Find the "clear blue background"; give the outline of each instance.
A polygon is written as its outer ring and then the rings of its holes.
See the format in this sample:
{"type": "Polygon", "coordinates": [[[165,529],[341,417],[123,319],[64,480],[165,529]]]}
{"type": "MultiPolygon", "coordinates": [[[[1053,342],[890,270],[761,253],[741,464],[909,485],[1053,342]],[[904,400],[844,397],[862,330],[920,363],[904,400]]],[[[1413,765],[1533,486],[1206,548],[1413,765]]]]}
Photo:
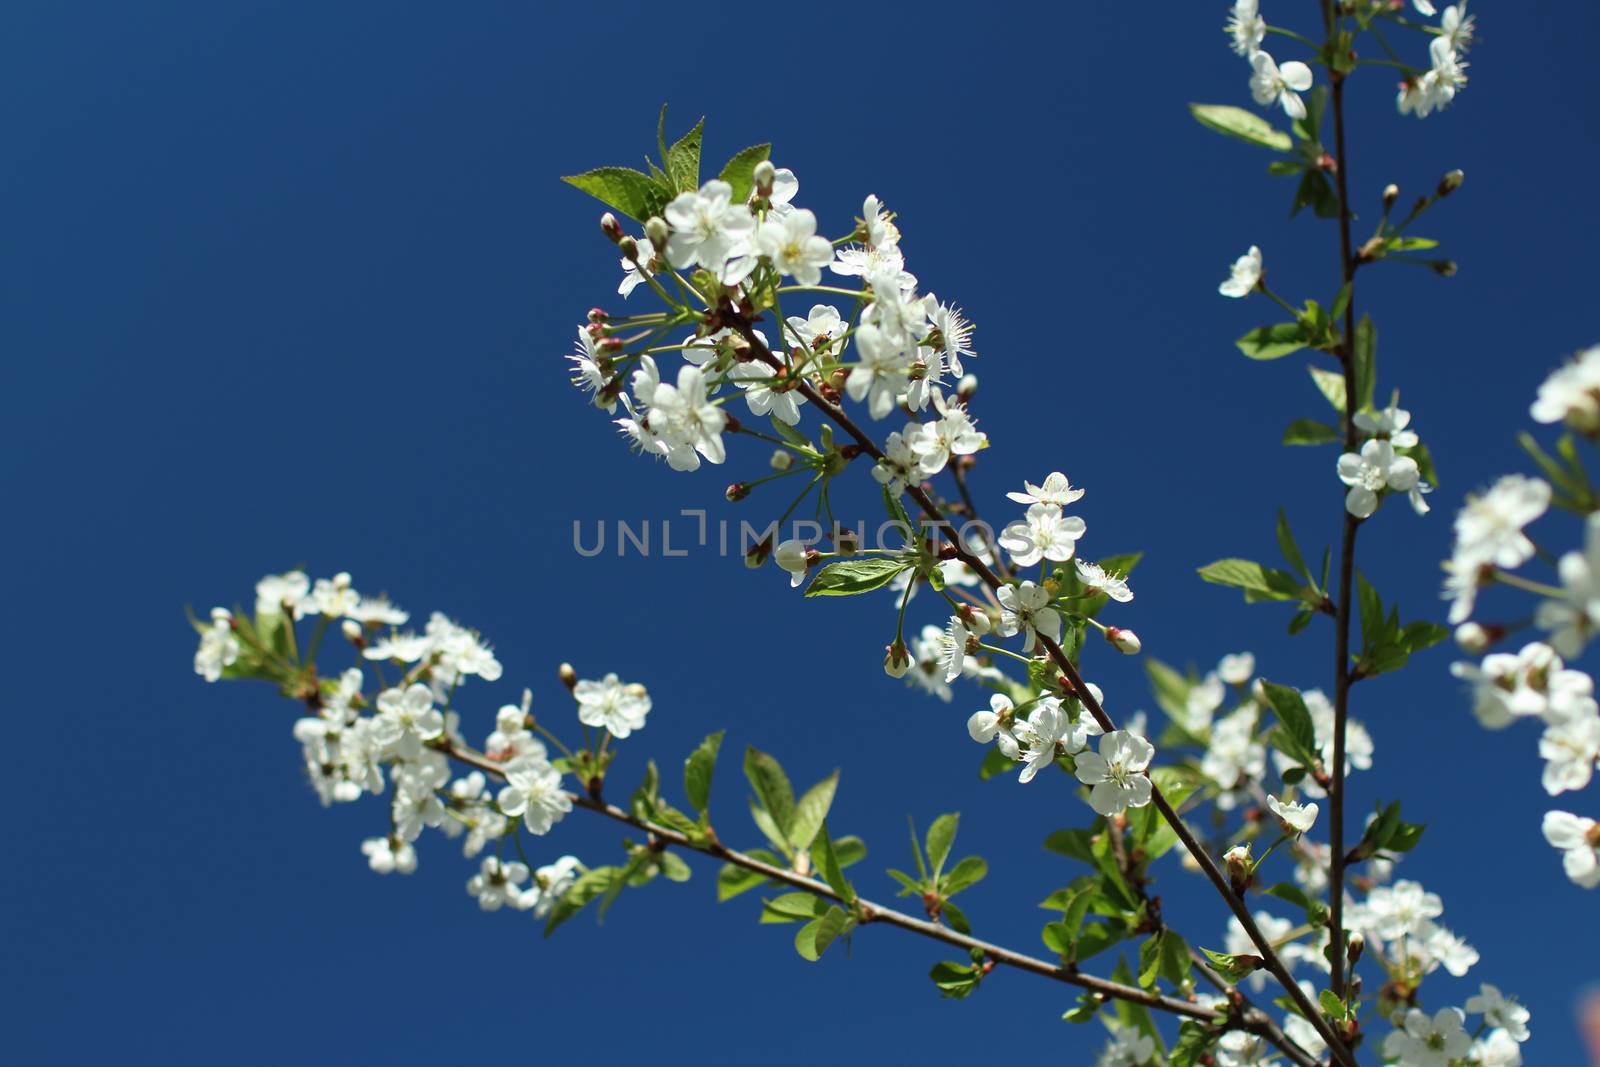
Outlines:
{"type": "MultiPolygon", "coordinates": [[[[787,928],[757,927],[755,897],[717,906],[709,864],[687,886],[656,885],[544,942],[527,916],[478,914],[456,845],[430,837],[414,878],[375,878],[357,848],[386,821],[377,803],[322,810],[301,781],[289,707],[264,688],[203,685],[182,607],[247,601],[257,575],[302,563],[484,629],[507,667],[504,682],[467,689],[473,737],[527,683],[541,711],[566,721],[557,662],[648,682],[656,710],[617,766],[620,788],[654,755],[668,771],[713,727],[777,753],[802,783],[845,767],[832,825],[872,844],[857,882],[886,897],[885,865],[905,866],[904,816],[964,812],[957,851],[987,854],[993,874],[964,901],[981,934],[1037,951],[1038,900],[1076,873],[1039,842],[1086,815],[1064,780],[979,782],[962,723],[981,698],[968,688],[948,707],[908,692],[878,669],[893,610],[886,602],[801,602],[778,576],[719,559],[576,558],[572,520],[662,517],[696,505],[733,518],[774,514],[777,494],[727,506],[721,488],[765,459],[743,448],[725,469],[687,477],[633,457],[564,382],[574,326],[591,304],[617,306],[615,257],[596,232],[597,205],[556,178],[601,163],[638,163],[664,99],[682,124],[707,113],[710,158],[768,138],[834,233],[873,191],[900,212],[912,269],[978,321],[979,415],[996,444],[977,475],[982,504],[999,514],[1003,491],[1059,468],[1087,486],[1088,555],[1146,549],[1125,620],[1161,658],[1200,663],[1250,647],[1269,675],[1307,687],[1329,683],[1329,627],[1289,640],[1282,613],[1197,582],[1193,567],[1225,554],[1270,558],[1280,501],[1312,553],[1339,523],[1332,451],[1277,447],[1290,417],[1322,414],[1299,357],[1263,366],[1240,359],[1230,340],[1272,313],[1215,296],[1227,264],[1252,242],[1265,248],[1275,288],[1330,299],[1337,259],[1328,223],[1285,219],[1290,185],[1263,177],[1267,154],[1197,128],[1185,100],[1247,103],[1246,67],[1225,48],[1222,4],[1123,5],[718,9],[603,5],[7,4],[0,30],[0,268],[11,819],[0,883],[0,991],[8,1010],[0,1057],[12,1061],[451,1060],[467,1055],[801,1063],[826,1047],[848,1062],[955,1061],[1007,1048],[1084,1063],[1102,1035],[1057,1023],[1068,989],[1001,973],[971,1002],[941,1002],[924,976],[940,947],[877,929],[813,966],[794,957],[787,928]]],[[[1367,225],[1388,180],[1409,200],[1459,165],[1467,186],[1425,225],[1463,265],[1453,281],[1400,265],[1364,272],[1359,303],[1379,320],[1381,388],[1401,387],[1444,477],[1428,519],[1391,504],[1362,535],[1364,567],[1409,616],[1441,617],[1436,571],[1461,494],[1519,463],[1512,441],[1537,383],[1562,353],[1593,342],[1599,105],[1590,70],[1600,20],[1591,5],[1483,3],[1471,85],[1454,110],[1422,124],[1393,115],[1391,71],[1364,71],[1351,87],[1352,190],[1367,225]]],[[[1354,710],[1377,738],[1377,768],[1352,780],[1357,809],[1398,788],[1429,834],[1403,870],[1445,893],[1445,921],[1481,949],[1478,977],[1518,992],[1534,1006],[1531,1063],[1578,1063],[1571,1002],[1596,973],[1595,897],[1567,884],[1543,839],[1535,729],[1489,736],[1473,722],[1440,648],[1402,676],[1360,686],[1354,710]]],[[[1172,863],[1161,878],[1170,913],[1200,941],[1221,939],[1223,906],[1172,863]]],[[[1149,704],[1138,661],[1101,654],[1088,663],[1119,714],[1149,704]]],[[[602,863],[616,855],[616,828],[578,815],[540,845],[602,863]]],[[[735,758],[716,786],[725,837],[752,845],[735,758]]],[[[1316,5],[1276,0],[1267,15],[1310,29],[1316,5]]]]}

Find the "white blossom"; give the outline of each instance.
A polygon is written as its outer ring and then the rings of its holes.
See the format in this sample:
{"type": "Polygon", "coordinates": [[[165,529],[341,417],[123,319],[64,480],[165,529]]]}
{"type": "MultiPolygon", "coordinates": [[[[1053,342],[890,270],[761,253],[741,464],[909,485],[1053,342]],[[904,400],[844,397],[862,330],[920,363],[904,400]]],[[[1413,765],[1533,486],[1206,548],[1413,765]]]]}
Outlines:
{"type": "Polygon", "coordinates": [[[1028,509],[1024,519],[1010,523],[999,535],[999,544],[1009,553],[1014,564],[1021,568],[1031,567],[1046,559],[1056,562],[1064,562],[1073,558],[1077,541],[1086,532],[1086,525],[1079,516],[1063,516],[1060,506],[1049,504],[1033,504],[1028,509]]]}
{"type": "Polygon", "coordinates": [[[1007,492],[1007,497],[1013,501],[1022,504],[1048,504],[1063,508],[1083,497],[1085,489],[1073,487],[1065,475],[1058,471],[1047,475],[1041,486],[1025,481],[1025,492],[1007,492]]]}
{"type": "Polygon", "coordinates": [[[997,633],[1004,638],[1021,632],[1025,634],[1024,651],[1032,651],[1039,633],[1055,641],[1059,641],[1061,626],[1060,616],[1050,605],[1052,597],[1049,591],[1031,581],[1024,581],[1018,586],[1004,586],[997,595],[1002,611],[997,633]]]}
{"type": "Polygon", "coordinates": [[[1506,997],[1495,985],[1484,983],[1480,985],[1480,992],[1467,1000],[1464,1007],[1467,1013],[1482,1015],[1484,1024],[1501,1029],[1517,1042],[1528,1041],[1530,1034],[1528,1023],[1531,1016],[1529,1010],[1512,997],[1506,997]]]}
{"type": "Polygon", "coordinates": [[[1258,0],[1235,0],[1225,29],[1232,37],[1231,46],[1236,55],[1248,58],[1259,49],[1265,38],[1266,24],[1258,12],[1258,0]]]}
{"type": "Polygon", "coordinates": [[[691,471],[699,468],[701,456],[713,464],[721,464],[726,458],[725,448],[720,436],[728,421],[721,408],[711,403],[708,397],[708,384],[701,367],[687,364],[679,368],[676,385],[663,383],[654,388],[645,422],[651,432],[659,436],[666,449],[665,453],[669,466],[676,470],[691,471]]]}
{"type": "Polygon", "coordinates": [[[1544,515],[1551,498],[1551,487],[1541,479],[1519,475],[1509,475],[1501,478],[1483,494],[1470,497],[1455,519],[1455,546],[1453,556],[1454,561],[1470,561],[1506,569],[1516,568],[1533,556],[1536,550],[1532,542],[1523,532],[1523,528],[1544,515]]]}
{"type": "Polygon", "coordinates": [[[208,682],[216,682],[221,678],[224,670],[237,662],[241,649],[240,641],[233,631],[231,613],[221,607],[213,609],[211,625],[201,631],[199,644],[193,659],[194,671],[208,682]]]}
{"type": "Polygon", "coordinates": [[[934,422],[923,424],[920,432],[909,442],[912,451],[918,456],[919,468],[926,477],[943,470],[953,456],[971,455],[987,445],[987,436],[982,432],[977,430],[964,405],[957,403],[945,404],[939,401],[940,418],[934,422]]]}
{"type": "Polygon", "coordinates": [[[801,285],[815,286],[821,281],[821,268],[828,265],[834,257],[832,247],[827,239],[816,235],[816,217],[810,210],[794,209],[776,218],[770,217],[759,225],[755,234],[755,246],[781,274],[791,276],[801,285]]]}
{"type": "Polygon", "coordinates": [[[1407,456],[1398,455],[1389,440],[1373,439],[1365,443],[1359,453],[1345,453],[1339,459],[1337,467],[1340,480],[1350,488],[1346,498],[1346,510],[1358,519],[1368,518],[1377,510],[1380,492],[1389,491],[1408,493],[1419,484],[1419,470],[1415,460],[1407,456]]]}
{"type": "Polygon", "coordinates": [[[644,726],[646,717],[651,708],[651,701],[645,687],[636,683],[623,684],[616,673],[609,673],[600,681],[580,680],[574,688],[573,695],[578,704],[578,719],[585,725],[606,730],[614,737],[622,739],[644,726]]]}
{"type": "Polygon", "coordinates": [[[1480,665],[1460,661],[1451,666],[1451,673],[1472,685],[1474,714],[1487,729],[1502,729],[1520,717],[1541,717],[1551,724],[1600,712],[1595,700],[1593,679],[1584,672],[1565,668],[1562,660],[1549,645],[1533,641],[1516,653],[1494,653],[1485,657],[1480,665]]]}
{"type": "Polygon", "coordinates": [[[1563,851],[1563,867],[1569,879],[1583,888],[1592,889],[1600,885],[1600,828],[1594,819],[1560,811],[1550,811],[1543,817],[1542,832],[1550,845],[1563,851]]]}
{"type": "Polygon", "coordinates": [[[1269,794],[1267,798],[1267,807],[1277,817],[1285,833],[1302,834],[1308,832],[1314,823],[1319,809],[1317,803],[1301,804],[1290,801],[1283,801],[1275,796],[1269,794]]]}
{"type": "Polygon", "coordinates": [[[471,877],[466,884],[467,892],[476,897],[480,908],[486,911],[493,911],[507,905],[519,909],[523,907],[524,891],[519,884],[529,879],[530,871],[526,865],[519,862],[503,863],[495,857],[485,857],[481,862],[479,872],[471,877]]]}
{"type": "Polygon", "coordinates": [[[513,818],[520,817],[528,830],[535,835],[543,835],[572,808],[571,800],[561,787],[561,775],[545,760],[533,757],[522,757],[505,766],[506,785],[497,795],[497,804],[504,814],[513,818]]]}
{"type": "Polygon", "coordinates": [[[417,863],[415,850],[411,844],[396,837],[391,836],[364,840],[360,848],[368,858],[369,867],[377,873],[386,875],[392,873],[410,874],[415,871],[417,863]]]}
{"type": "Polygon", "coordinates": [[[1124,603],[1129,602],[1133,599],[1133,594],[1126,580],[1119,576],[1107,573],[1101,565],[1079,559],[1075,561],[1075,569],[1079,580],[1089,592],[1104,594],[1111,600],[1124,603]]]}
{"type": "Polygon", "coordinates": [[[1242,298],[1248,296],[1260,283],[1263,273],[1263,257],[1259,247],[1251,246],[1245,255],[1238,258],[1232,266],[1229,278],[1219,285],[1219,291],[1222,295],[1234,298],[1242,298]]]}
{"type": "Polygon", "coordinates": [[[1539,742],[1539,754],[1547,762],[1541,779],[1544,789],[1552,796],[1565,791],[1581,790],[1589,784],[1597,761],[1600,757],[1600,713],[1591,713],[1548,725],[1539,742]]]}
{"type": "Polygon", "coordinates": [[[1085,751],[1076,758],[1075,772],[1078,780],[1091,787],[1089,803],[1097,813],[1104,816],[1119,814],[1131,807],[1141,807],[1150,802],[1152,785],[1145,772],[1154,756],[1154,746],[1141,737],[1120,730],[1102,735],[1097,752],[1085,751]]]}
{"type": "Polygon", "coordinates": [[[310,582],[306,574],[297,570],[278,575],[267,575],[256,584],[256,607],[255,612],[257,616],[282,614],[286,606],[292,612],[310,591],[310,582]]]}
{"type": "Polygon", "coordinates": [[[1382,1045],[1383,1056],[1396,1058],[1396,1067],[1449,1067],[1450,1062],[1466,1055],[1473,1041],[1463,1028],[1464,1017],[1459,1008],[1445,1007],[1430,1016],[1416,1008],[1408,1009],[1397,1023],[1398,1028],[1387,1036],[1382,1045]]]}
{"type": "Polygon", "coordinates": [[[756,225],[754,218],[743,204],[732,203],[732,186],[720,180],[707,181],[697,192],[682,192],[665,207],[664,216],[672,231],[666,249],[667,262],[679,270],[700,266],[718,275],[723,284],[739,284],[755,266],[754,258],[745,255],[756,225]]]}
{"type": "Polygon", "coordinates": [[[1582,433],[1600,430],[1600,344],[1581,352],[1548,376],[1538,389],[1537,397],[1531,408],[1531,417],[1538,422],[1548,424],[1563,422],[1582,433]]]}
{"type": "Polygon", "coordinates": [[[1266,51],[1256,51],[1250,57],[1251,70],[1250,89],[1257,104],[1267,106],[1277,103],[1291,119],[1303,119],[1306,114],[1305,105],[1298,94],[1311,88],[1313,78],[1311,69],[1300,61],[1289,61],[1279,66],[1266,51]]]}
{"type": "Polygon", "coordinates": [[[1572,660],[1578,656],[1600,622],[1600,512],[1586,519],[1584,551],[1567,553],[1559,559],[1558,569],[1563,591],[1562,598],[1542,601],[1536,610],[1535,621],[1540,628],[1550,631],[1550,643],[1561,656],[1572,660]]]}
{"type": "Polygon", "coordinates": [[[377,699],[377,715],[373,724],[374,738],[379,745],[406,760],[415,760],[421,756],[424,742],[439,738],[444,732],[444,716],[434,705],[433,691],[426,684],[414,683],[404,689],[391,688],[380,693],[377,699]]]}

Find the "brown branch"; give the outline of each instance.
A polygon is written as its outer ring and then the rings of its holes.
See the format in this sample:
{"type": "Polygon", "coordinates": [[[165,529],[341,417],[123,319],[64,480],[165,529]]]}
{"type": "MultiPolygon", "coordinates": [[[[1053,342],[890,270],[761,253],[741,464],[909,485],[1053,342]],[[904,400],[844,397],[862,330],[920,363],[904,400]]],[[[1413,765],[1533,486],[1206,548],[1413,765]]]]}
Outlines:
{"type": "MultiPolygon", "coordinates": [[[[858,897],[853,905],[823,882],[713,842],[699,843],[684,833],[640,819],[622,808],[584,794],[566,793],[573,806],[599,814],[647,834],[660,842],[708,856],[856,910],[863,922],[881,923],[907,930],[967,951],[977,951],[996,963],[1113,998],[1208,1023],[1220,1013],[1196,1002],[1172,997],[1079,972],[1075,966],[1054,963],[1014,951],[858,897]]],[[[1304,1055],[1263,1012],[1248,1006],[1239,1016],[1239,1025],[1274,1042],[1302,1067],[1315,1067],[1315,1061],[1304,1055]]],[[[442,749],[447,755],[497,778],[504,778],[504,765],[472,750],[453,745],[442,749]]]]}
{"type": "MultiPolygon", "coordinates": [[[[1244,902],[1156,785],[1151,781],[1151,800],[1215,887],[1258,950],[1268,971],[1278,980],[1301,1013],[1312,1023],[1343,1067],[1359,1066],[1322,1014],[1293,979],[1270,940],[1262,932],[1244,902]]],[[[932,499],[917,485],[908,483],[906,492],[934,521],[956,557],[973,569],[990,589],[997,590],[1005,583],[984,561],[968,549],[932,499]]],[[[1037,638],[1075,696],[1106,733],[1117,729],[1059,644],[1041,633],[1037,638]]],[[[852,437],[861,449],[875,459],[885,458],[879,446],[836,404],[827,399],[808,381],[800,379],[795,386],[815,407],[852,437]]],[[[751,355],[779,372],[787,368],[756,336],[750,318],[725,308],[720,317],[749,343],[751,355]]]]}
{"type": "MultiPolygon", "coordinates": [[[[1332,764],[1329,773],[1330,841],[1331,853],[1329,903],[1331,989],[1343,999],[1346,991],[1346,952],[1343,904],[1345,869],[1344,784],[1349,692],[1353,680],[1350,659],[1350,637],[1353,575],[1357,533],[1361,522],[1345,509],[1341,493],[1342,534],[1335,642],[1336,661],[1332,764]]],[[[1345,388],[1344,445],[1346,453],[1357,451],[1357,428],[1353,420],[1359,402],[1354,354],[1355,332],[1354,280],[1358,261],[1352,245],[1346,140],[1344,124],[1344,74],[1337,69],[1330,54],[1329,65],[1335,136],[1335,172],[1339,209],[1340,260],[1343,285],[1350,287],[1345,306],[1343,336],[1336,352],[1343,369],[1345,388]]],[[[1338,23],[1332,0],[1322,0],[1330,49],[1338,23]]]]}

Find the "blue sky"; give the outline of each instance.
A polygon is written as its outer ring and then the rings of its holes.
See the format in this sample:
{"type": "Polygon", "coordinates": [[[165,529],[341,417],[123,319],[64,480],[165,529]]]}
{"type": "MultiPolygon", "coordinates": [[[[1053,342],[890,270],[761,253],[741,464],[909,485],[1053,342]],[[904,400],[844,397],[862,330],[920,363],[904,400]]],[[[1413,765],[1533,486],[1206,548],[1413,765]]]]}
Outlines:
{"type": "MultiPolygon", "coordinates": [[[[1286,218],[1290,186],[1264,178],[1265,154],[1196,127],[1186,100],[1247,104],[1246,71],[1217,33],[1226,5],[1184,4],[1155,17],[1113,4],[1051,10],[814,5],[776,17],[673,17],[643,5],[10,5],[0,43],[8,135],[0,143],[0,326],[5,338],[5,470],[15,815],[0,889],[10,1061],[262,1061],[582,1054],[590,1063],[695,1057],[705,1063],[954,1060],[1017,1045],[1079,1062],[1097,1035],[1055,1021],[1071,998],[1050,983],[1004,974],[969,1002],[940,1002],[925,976],[939,948],[877,929],[813,966],[794,957],[787,930],[757,926],[754,899],[716,905],[712,869],[623,898],[600,929],[584,919],[544,942],[527,916],[479,914],[461,888],[470,870],[447,842],[426,841],[417,876],[378,880],[357,849],[385,820],[372,803],[323,811],[300,780],[289,707],[265,690],[205,686],[188,671],[193,642],[182,609],[246,600],[259,574],[300,564],[480,627],[497,645],[507,678],[468,696],[474,736],[525,683],[551,717],[566,714],[556,663],[647,682],[656,710],[615,771],[631,781],[651,756],[670,769],[712,728],[777,753],[798,781],[845,768],[832,824],[873,848],[856,880],[870,896],[889,895],[883,866],[904,866],[904,816],[964,812],[957,852],[988,856],[992,876],[965,901],[981,935],[1038,952],[1036,901],[1078,873],[1039,842],[1088,816],[1062,780],[979,782],[961,723],[982,698],[969,689],[948,707],[907,692],[877,667],[893,618],[886,602],[802,603],[778,576],[712,557],[579,559],[570,549],[572,520],[660,517],[689,506],[736,518],[770,515],[775,495],[728,506],[722,486],[764,461],[747,450],[724,470],[685,477],[636,458],[564,383],[574,326],[592,304],[614,305],[615,258],[594,229],[599,207],[556,177],[602,163],[638,163],[663,99],[681,122],[708,115],[708,158],[766,139],[833,232],[875,191],[899,212],[911,269],[978,322],[979,414],[995,445],[977,474],[981,502],[1059,468],[1086,486],[1087,554],[1145,550],[1127,620],[1161,659],[1201,664],[1249,647],[1270,676],[1305,687],[1329,684],[1327,626],[1288,639],[1283,614],[1198,582],[1193,568],[1225,554],[1269,558],[1280,503],[1310,552],[1338,530],[1332,452],[1278,448],[1280,426],[1321,406],[1298,360],[1249,364],[1230,341],[1272,315],[1214,295],[1229,261],[1259,243],[1280,293],[1331,298],[1337,257],[1327,224],[1286,218]]],[[[1600,103],[1588,74],[1595,10],[1546,1],[1482,7],[1471,85],[1454,110],[1421,124],[1394,116],[1388,74],[1366,72],[1351,86],[1352,188],[1367,219],[1388,180],[1412,197],[1458,166],[1468,182],[1425,226],[1463,266],[1454,280],[1398,265],[1371,271],[1358,298],[1379,323],[1380,390],[1399,387],[1442,471],[1428,519],[1389,506],[1362,535],[1364,570],[1409,616],[1441,618],[1436,571],[1461,494],[1518,465],[1513,443],[1537,383],[1562,354],[1591,342],[1600,103]]],[[[1480,948],[1478,976],[1520,993],[1534,1008],[1533,1062],[1577,1063],[1571,999],[1596,976],[1595,898],[1566,883],[1537,826],[1546,807],[1532,730],[1486,735],[1470,717],[1441,648],[1355,693],[1354,712],[1377,738],[1377,765],[1350,785],[1357,808],[1399,790],[1428,834],[1404,871],[1445,894],[1445,921],[1480,948]]],[[[1161,880],[1170,915],[1200,943],[1221,939],[1223,906],[1172,865],[1161,880]]],[[[1101,654],[1089,662],[1115,713],[1150,705],[1137,661],[1101,654]]],[[[598,863],[617,855],[616,830],[576,816],[543,844],[598,863]]],[[[733,760],[717,782],[724,838],[754,845],[733,760]]]]}

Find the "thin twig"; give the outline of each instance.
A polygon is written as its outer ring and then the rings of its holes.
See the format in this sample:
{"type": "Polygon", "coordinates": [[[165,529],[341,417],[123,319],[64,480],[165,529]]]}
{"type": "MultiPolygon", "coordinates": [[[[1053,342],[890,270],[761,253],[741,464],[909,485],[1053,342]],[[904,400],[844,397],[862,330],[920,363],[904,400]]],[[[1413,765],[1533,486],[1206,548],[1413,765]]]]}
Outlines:
{"type": "MultiPolygon", "coordinates": [[[[786,885],[857,910],[863,921],[898,927],[970,952],[977,951],[996,963],[1118,999],[1208,1023],[1223,1013],[1190,1000],[1179,999],[1083,973],[1073,967],[1029,956],[858,897],[853,905],[823,882],[713,842],[697,842],[684,833],[639,818],[617,806],[581,793],[566,793],[573,806],[594,812],[652,836],[656,841],[712,857],[786,885]]],[[[1302,1067],[1314,1067],[1314,1062],[1292,1045],[1270,1018],[1253,1007],[1242,1014],[1239,1025],[1278,1044],[1302,1067]]],[[[504,778],[504,765],[477,752],[453,745],[443,750],[453,758],[497,778],[504,778]]]]}

